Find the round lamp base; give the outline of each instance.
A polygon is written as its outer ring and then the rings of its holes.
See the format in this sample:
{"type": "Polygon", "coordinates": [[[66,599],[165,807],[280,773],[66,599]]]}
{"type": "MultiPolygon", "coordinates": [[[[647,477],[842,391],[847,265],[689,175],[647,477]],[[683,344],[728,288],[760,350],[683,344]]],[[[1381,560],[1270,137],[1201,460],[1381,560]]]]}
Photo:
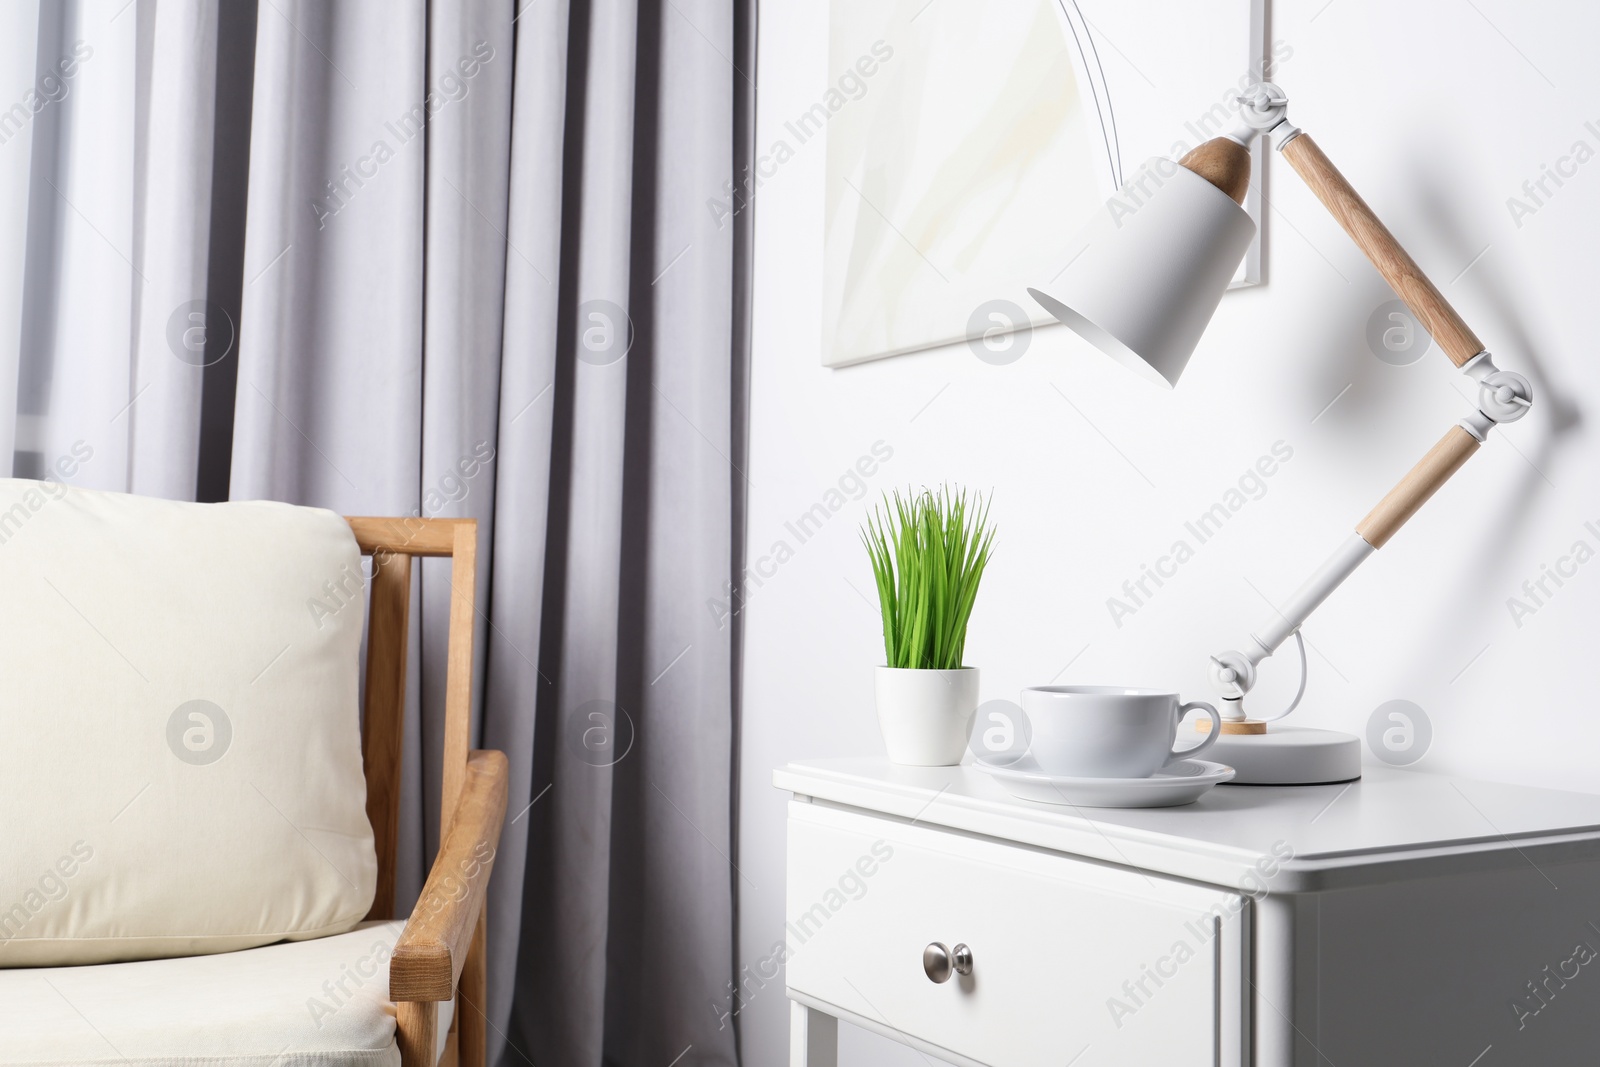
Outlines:
{"type": "Polygon", "coordinates": [[[1266,732],[1258,734],[1232,734],[1224,731],[1205,757],[1234,768],[1237,773],[1231,784],[1280,785],[1321,784],[1349,781],[1361,777],[1361,741],[1353,735],[1327,730],[1279,726],[1274,724],[1266,732]]]}

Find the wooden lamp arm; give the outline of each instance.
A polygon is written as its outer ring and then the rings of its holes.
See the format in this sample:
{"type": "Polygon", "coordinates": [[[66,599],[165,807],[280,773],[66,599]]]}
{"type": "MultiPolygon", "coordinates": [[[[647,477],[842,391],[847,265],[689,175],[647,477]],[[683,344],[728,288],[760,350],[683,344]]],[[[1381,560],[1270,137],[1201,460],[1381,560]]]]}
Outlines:
{"type": "MultiPolygon", "coordinates": [[[[1291,135],[1279,150],[1456,366],[1462,367],[1486,351],[1480,340],[1312,138],[1302,131],[1291,135]]],[[[1373,549],[1381,548],[1478,449],[1482,439],[1458,425],[1450,430],[1357,526],[1357,532],[1373,549]]]]}
{"type": "Polygon", "coordinates": [[[1310,136],[1302,132],[1290,138],[1280,151],[1330,213],[1336,219],[1456,366],[1461,367],[1484,350],[1483,344],[1310,136]]]}
{"type": "MultiPolygon", "coordinates": [[[[1368,556],[1385,544],[1481,446],[1480,440],[1459,424],[1452,427],[1357,526],[1356,530],[1264,625],[1253,633],[1242,651],[1231,650],[1212,656],[1214,686],[1225,701],[1237,701],[1254,685],[1254,668],[1261,660],[1273,654],[1368,556]]],[[[1242,714],[1236,706],[1224,709],[1224,718],[1237,720],[1242,714]]]]}
{"type": "Polygon", "coordinates": [[[1451,427],[1429,452],[1405,475],[1356,527],[1355,535],[1348,538],[1272,617],[1240,649],[1221,652],[1211,656],[1210,680],[1223,702],[1224,733],[1260,733],[1260,720],[1246,720],[1241,701],[1255,684],[1256,666],[1297,631],[1315,609],[1371,555],[1393,536],[1481,446],[1480,440],[1460,424],[1451,427]]]}
{"type": "Polygon", "coordinates": [[[1481,442],[1459,425],[1454,425],[1357,526],[1357,533],[1375,549],[1381,548],[1393,535],[1480,447],[1481,442]]]}

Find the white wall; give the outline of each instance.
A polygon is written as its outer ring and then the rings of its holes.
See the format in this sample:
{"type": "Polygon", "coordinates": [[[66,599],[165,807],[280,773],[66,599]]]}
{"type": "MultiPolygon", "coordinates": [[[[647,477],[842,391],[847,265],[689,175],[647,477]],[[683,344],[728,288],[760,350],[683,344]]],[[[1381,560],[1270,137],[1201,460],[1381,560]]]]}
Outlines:
{"type": "MultiPolygon", "coordinates": [[[[1057,327],[1036,331],[1023,359],[1006,367],[983,364],[964,345],[830,372],[819,365],[823,142],[814,139],[758,192],[749,541],[753,561],[782,539],[795,551],[748,599],[740,868],[746,877],[740,958],[753,966],[782,937],[785,797],[771,787],[771,769],[791,759],[883,752],[871,706],[871,667],[883,659],[869,570],[855,531],[868,501],[852,501],[803,545],[785,530],[881,439],[893,450],[869,489],[947,481],[993,490],[1000,545],[974,613],[967,657],[983,671],[983,700],[1054,680],[1171,686],[1203,697],[1205,654],[1234,645],[1267,617],[1262,594],[1280,602],[1466,408],[1464,380],[1437,349],[1407,368],[1380,363],[1363,339],[1369,314],[1392,294],[1283,161],[1274,157],[1267,172],[1267,286],[1228,295],[1178,391],[1160,393],[1057,327]],[[1280,440],[1294,453],[1254,499],[1134,616],[1115,626],[1105,603],[1280,440]]],[[[1581,539],[1600,550],[1600,368],[1593,341],[1600,221],[1600,158],[1587,161],[1533,216],[1514,222],[1506,201],[1583,141],[1600,152],[1600,75],[1590,54],[1600,35],[1600,7],[1580,0],[1275,3],[1268,32],[1295,50],[1279,74],[1298,124],[1313,133],[1507,368],[1530,374],[1539,397],[1533,415],[1494,436],[1449,487],[1315,616],[1305,632],[1314,647],[1309,695],[1294,721],[1362,734],[1371,711],[1391,697],[1416,701],[1432,720],[1435,739],[1419,770],[1595,792],[1600,559],[1589,561],[1518,627],[1506,602],[1581,539]]],[[[817,100],[827,80],[827,4],[819,0],[766,0],[761,10],[759,145],[775,141],[782,122],[817,100]]],[[[787,1008],[780,977],[752,996],[741,1015],[747,1064],[785,1064],[787,1008]]],[[[845,1026],[842,1065],[921,1064],[921,1057],[845,1026]]],[[[1268,711],[1294,687],[1292,652],[1268,663],[1261,708],[1268,711]]]]}

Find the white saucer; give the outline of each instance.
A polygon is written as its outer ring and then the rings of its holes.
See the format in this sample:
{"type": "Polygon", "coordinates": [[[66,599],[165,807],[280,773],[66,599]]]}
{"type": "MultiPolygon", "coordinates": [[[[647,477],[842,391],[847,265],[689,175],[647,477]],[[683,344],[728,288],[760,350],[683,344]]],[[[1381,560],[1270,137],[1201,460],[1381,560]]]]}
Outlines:
{"type": "Polygon", "coordinates": [[[1051,775],[1039,770],[1030,754],[1007,768],[976,762],[971,765],[990,775],[1009,792],[1022,799],[1059,805],[1132,808],[1176,806],[1194,802],[1215,785],[1229,781],[1235,777],[1234,768],[1202,760],[1179,760],[1148,778],[1083,778],[1051,775]]]}

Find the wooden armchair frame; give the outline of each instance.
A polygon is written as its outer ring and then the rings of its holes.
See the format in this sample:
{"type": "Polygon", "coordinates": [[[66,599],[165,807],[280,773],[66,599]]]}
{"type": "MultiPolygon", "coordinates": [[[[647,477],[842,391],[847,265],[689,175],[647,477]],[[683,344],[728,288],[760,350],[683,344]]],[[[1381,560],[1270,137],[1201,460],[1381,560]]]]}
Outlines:
{"type": "Polygon", "coordinates": [[[421,895],[395,947],[389,966],[390,996],[397,1004],[397,1039],[404,1067],[486,1067],[486,891],[507,806],[508,764],[504,752],[470,750],[477,533],[475,519],[348,518],[361,551],[373,560],[368,623],[363,748],[368,814],[374,833],[378,865],[377,887],[368,920],[391,920],[394,909],[412,558],[444,555],[453,559],[447,657],[440,847],[421,895]],[[456,1006],[442,1055],[436,1060],[438,1005],[455,997],[456,1006]]]}

